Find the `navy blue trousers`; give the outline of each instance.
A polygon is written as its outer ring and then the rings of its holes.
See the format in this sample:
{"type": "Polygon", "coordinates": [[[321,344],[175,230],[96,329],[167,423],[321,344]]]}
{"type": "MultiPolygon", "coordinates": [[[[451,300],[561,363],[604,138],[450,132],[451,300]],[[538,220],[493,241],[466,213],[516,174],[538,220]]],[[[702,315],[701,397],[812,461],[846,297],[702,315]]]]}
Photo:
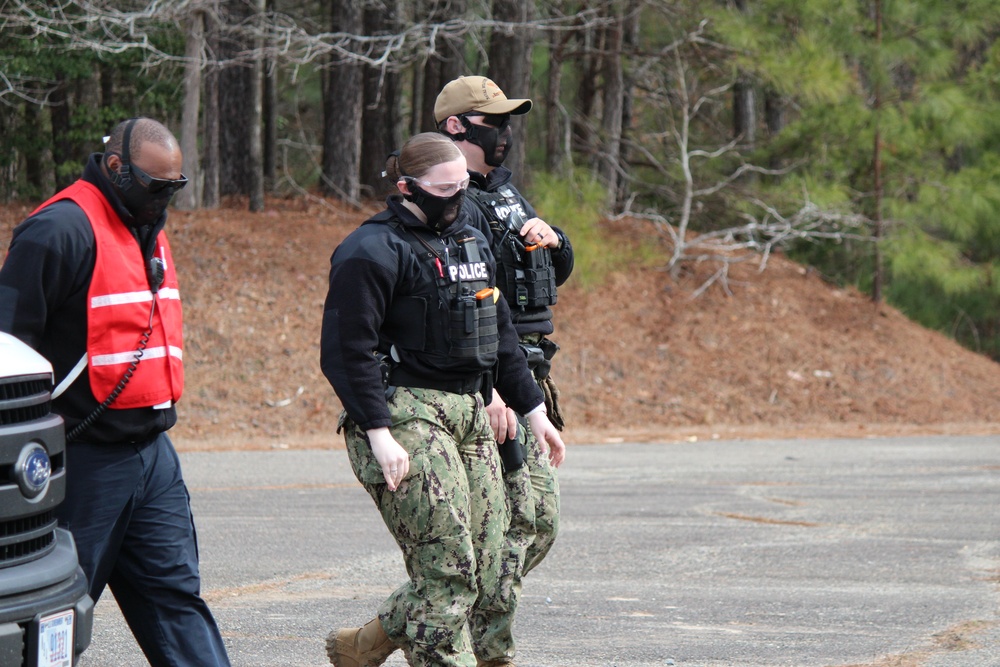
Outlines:
{"type": "Polygon", "coordinates": [[[132,444],[103,444],[71,443],[67,448],[67,498],[57,511],[59,522],[73,534],[82,568],[90,580],[90,596],[96,601],[108,585],[138,643],[153,667],[230,666],[228,656],[216,623],[200,592],[197,540],[188,495],[177,454],[165,433],[148,442],[132,444]]]}

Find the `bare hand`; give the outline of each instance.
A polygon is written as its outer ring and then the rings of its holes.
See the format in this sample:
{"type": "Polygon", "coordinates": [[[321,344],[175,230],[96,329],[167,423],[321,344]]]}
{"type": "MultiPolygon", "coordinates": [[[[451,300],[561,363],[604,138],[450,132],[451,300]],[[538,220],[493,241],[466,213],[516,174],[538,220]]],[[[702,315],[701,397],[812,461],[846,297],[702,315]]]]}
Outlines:
{"type": "Polygon", "coordinates": [[[380,465],[387,484],[391,491],[395,491],[399,484],[408,474],[410,461],[407,451],[401,447],[391,434],[388,428],[384,427],[366,431],[373,454],[380,465]]]}
{"type": "Polygon", "coordinates": [[[537,411],[528,416],[529,422],[533,435],[544,451],[548,451],[550,462],[557,467],[563,462],[565,456],[565,446],[558,431],[550,422],[545,412],[537,411]]]}
{"type": "Polygon", "coordinates": [[[486,407],[487,415],[489,416],[491,428],[498,443],[502,444],[509,438],[516,438],[517,430],[517,422],[516,413],[506,405],[494,388],[492,402],[486,407]]]}
{"type": "Polygon", "coordinates": [[[540,245],[544,247],[557,248],[560,243],[560,239],[557,233],[544,221],[539,218],[535,217],[527,221],[523,226],[520,233],[525,243],[531,245],[540,245]]]}

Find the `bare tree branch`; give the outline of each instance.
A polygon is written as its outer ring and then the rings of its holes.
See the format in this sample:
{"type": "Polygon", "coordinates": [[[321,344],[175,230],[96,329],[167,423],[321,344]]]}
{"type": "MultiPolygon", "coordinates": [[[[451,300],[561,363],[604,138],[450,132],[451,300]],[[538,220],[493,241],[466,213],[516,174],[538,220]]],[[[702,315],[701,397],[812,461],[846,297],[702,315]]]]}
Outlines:
{"type": "Polygon", "coordinates": [[[758,199],[750,201],[762,211],[759,218],[747,213],[740,214],[747,224],[735,227],[701,233],[682,239],[678,230],[666,217],[654,212],[637,212],[626,210],[614,218],[632,217],[651,221],[661,233],[667,234],[674,242],[675,250],[666,268],[672,271],[684,263],[716,262],[721,267],[691,295],[693,299],[699,296],[712,284],[719,282],[728,293],[728,265],[756,260],[759,272],[765,270],[770,256],[775,248],[784,247],[794,241],[803,240],[808,241],[831,240],[841,242],[848,240],[871,242],[871,237],[863,232],[870,227],[870,221],[862,215],[842,213],[821,208],[807,198],[799,209],[790,215],[784,215],[772,206],[758,199]]]}
{"type": "MultiPolygon", "coordinates": [[[[310,21],[280,12],[268,12],[235,24],[214,20],[224,38],[231,38],[234,43],[266,45],[236,52],[223,58],[207,49],[196,55],[168,51],[161,45],[181,42],[158,39],[165,33],[186,24],[193,12],[202,11],[216,19],[213,3],[206,0],[137,0],[129,3],[110,0],[57,0],[49,3],[36,0],[0,0],[0,28],[6,37],[32,43],[32,47],[67,52],[80,51],[111,55],[141,51],[145,71],[167,63],[185,66],[194,56],[201,68],[253,65],[263,60],[294,69],[304,66],[319,67],[351,63],[396,70],[435,53],[443,41],[486,33],[490,30],[518,31],[528,28],[554,32],[574,32],[606,25],[610,20],[602,16],[601,8],[614,0],[604,0],[570,16],[547,16],[520,23],[472,17],[413,23],[397,34],[369,35],[323,31],[310,21]]],[[[0,62],[0,103],[10,104],[27,103],[46,106],[57,82],[29,78],[13,70],[10,63],[0,62]]]]}
{"type": "Polygon", "coordinates": [[[13,97],[20,101],[24,101],[37,106],[45,106],[49,104],[49,98],[55,85],[54,81],[32,77],[14,76],[8,77],[4,72],[0,71],[0,103],[13,107],[17,102],[12,103],[5,98],[9,96],[13,97]]]}
{"type": "MultiPolygon", "coordinates": [[[[246,38],[260,38],[268,47],[236,54],[232,59],[212,62],[215,67],[256,61],[265,56],[285,64],[304,65],[331,59],[361,63],[377,67],[391,63],[398,66],[422,54],[434,54],[441,38],[462,36],[487,29],[513,31],[528,27],[550,31],[575,31],[608,24],[595,6],[573,15],[561,17],[543,17],[522,23],[498,21],[488,18],[464,18],[438,22],[420,22],[412,24],[398,34],[372,36],[340,32],[315,32],[286,13],[273,12],[223,29],[246,38]]],[[[153,44],[151,34],[155,31],[182,24],[194,10],[208,10],[203,0],[152,0],[146,3],[136,3],[132,10],[119,9],[121,3],[106,1],[66,0],[58,4],[33,2],[29,0],[6,0],[0,7],[0,29],[17,32],[22,38],[36,40],[42,36],[54,38],[61,49],[114,53],[141,49],[152,64],[168,61],[183,62],[188,58],[182,53],[167,53],[153,44]]]]}

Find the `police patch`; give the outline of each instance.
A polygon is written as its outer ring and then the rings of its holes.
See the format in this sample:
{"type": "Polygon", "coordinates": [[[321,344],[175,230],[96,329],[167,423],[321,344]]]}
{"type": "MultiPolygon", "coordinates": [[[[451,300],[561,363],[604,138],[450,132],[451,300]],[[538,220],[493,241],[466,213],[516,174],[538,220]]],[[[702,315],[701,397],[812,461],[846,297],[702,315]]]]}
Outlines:
{"type": "Polygon", "coordinates": [[[463,263],[456,265],[450,265],[448,268],[451,282],[465,281],[488,280],[488,274],[486,262],[471,262],[469,263],[463,263]]]}

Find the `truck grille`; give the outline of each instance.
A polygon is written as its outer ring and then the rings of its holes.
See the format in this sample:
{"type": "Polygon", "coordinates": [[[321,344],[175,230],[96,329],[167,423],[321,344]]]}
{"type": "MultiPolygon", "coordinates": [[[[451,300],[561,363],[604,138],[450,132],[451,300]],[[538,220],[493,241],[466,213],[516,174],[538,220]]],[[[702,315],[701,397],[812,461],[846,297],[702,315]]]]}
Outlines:
{"type": "MultiPolygon", "coordinates": [[[[50,453],[53,472],[61,471],[64,464],[63,447],[53,448],[51,420],[51,375],[25,375],[0,379],[0,502],[0,569],[41,558],[56,547],[55,530],[58,524],[52,509],[32,508],[21,495],[14,480],[14,465],[22,449],[30,438],[43,438],[50,453]]],[[[60,427],[58,442],[62,444],[60,427]]]]}
{"type": "Polygon", "coordinates": [[[7,425],[27,422],[47,416],[50,412],[50,395],[51,383],[48,377],[40,377],[33,379],[15,378],[8,380],[0,380],[0,425],[7,425]]]}
{"type": "Polygon", "coordinates": [[[32,560],[54,548],[56,521],[51,511],[33,516],[21,518],[0,522],[0,567],[8,567],[15,564],[32,560]]]}

